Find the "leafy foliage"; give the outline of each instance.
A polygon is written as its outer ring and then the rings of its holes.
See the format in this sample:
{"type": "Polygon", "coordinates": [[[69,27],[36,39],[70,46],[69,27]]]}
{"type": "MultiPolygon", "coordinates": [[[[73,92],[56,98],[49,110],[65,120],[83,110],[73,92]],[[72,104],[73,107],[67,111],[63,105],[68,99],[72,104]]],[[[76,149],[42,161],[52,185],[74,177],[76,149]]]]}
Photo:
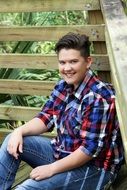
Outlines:
{"type": "MultiPolygon", "coordinates": [[[[78,24],[82,25],[85,21],[84,16],[84,12],[80,11],[66,11],[62,12],[46,12],[40,13],[42,12],[36,13],[0,13],[0,25],[5,26],[9,25],[28,26],[39,26],[44,25],[42,26],[61,25],[73,25],[78,23],[78,24]]],[[[54,50],[55,42],[46,41],[44,42],[22,42],[18,41],[20,42],[0,42],[0,53],[30,53],[49,54],[53,54],[54,50]]],[[[5,79],[38,80],[54,80],[56,81],[60,79],[60,77],[58,71],[46,70],[23,69],[0,69],[0,77],[1,79],[5,79]]],[[[3,94],[5,95],[0,94],[0,104],[15,105],[29,106],[36,107],[40,107],[44,104],[48,97],[38,96],[27,96],[13,95],[3,94]]],[[[17,126],[17,122],[8,121],[10,122],[6,124],[10,126],[9,127],[16,124],[17,126]]]]}
{"type": "Polygon", "coordinates": [[[127,13],[127,0],[122,0],[122,2],[126,15],[127,13]]]}

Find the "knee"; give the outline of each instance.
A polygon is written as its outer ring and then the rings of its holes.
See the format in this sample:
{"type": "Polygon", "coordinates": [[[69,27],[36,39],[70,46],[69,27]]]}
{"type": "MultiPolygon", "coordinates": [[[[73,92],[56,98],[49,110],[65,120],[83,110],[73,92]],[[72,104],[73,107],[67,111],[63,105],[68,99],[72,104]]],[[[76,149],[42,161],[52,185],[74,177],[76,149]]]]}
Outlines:
{"type": "Polygon", "coordinates": [[[1,147],[2,149],[6,149],[8,144],[9,139],[11,134],[8,134],[3,141],[1,147]]]}
{"type": "Polygon", "coordinates": [[[34,189],[39,190],[40,190],[40,188],[41,186],[41,190],[53,190],[52,185],[49,183],[47,183],[47,180],[38,181],[30,179],[28,179],[21,184],[17,186],[15,190],[36,190],[34,189]]]}

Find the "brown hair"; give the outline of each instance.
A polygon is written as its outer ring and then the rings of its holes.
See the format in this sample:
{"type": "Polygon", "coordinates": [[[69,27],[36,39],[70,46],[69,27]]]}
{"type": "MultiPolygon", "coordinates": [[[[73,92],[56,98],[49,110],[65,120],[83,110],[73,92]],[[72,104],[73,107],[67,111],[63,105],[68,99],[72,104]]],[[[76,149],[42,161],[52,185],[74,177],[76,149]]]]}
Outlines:
{"type": "Polygon", "coordinates": [[[81,56],[86,57],[90,56],[90,46],[89,37],[84,34],[80,35],[82,34],[71,33],[69,33],[67,34],[60,39],[59,40],[56,44],[55,48],[55,52],[58,54],[61,49],[72,49],[79,50],[81,54],[81,56]]]}

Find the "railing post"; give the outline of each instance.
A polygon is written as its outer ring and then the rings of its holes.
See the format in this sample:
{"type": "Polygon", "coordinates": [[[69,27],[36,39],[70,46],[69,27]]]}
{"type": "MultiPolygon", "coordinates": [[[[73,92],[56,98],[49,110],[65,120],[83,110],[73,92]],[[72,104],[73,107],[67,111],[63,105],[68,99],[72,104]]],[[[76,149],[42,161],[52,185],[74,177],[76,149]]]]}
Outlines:
{"type": "Polygon", "coordinates": [[[116,103],[118,115],[118,117],[120,124],[120,128],[122,136],[123,144],[124,144],[126,163],[127,161],[127,83],[126,85],[127,77],[127,18],[125,14],[120,0],[101,0],[100,2],[103,15],[105,21],[106,29],[106,38],[107,46],[110,62],[111,71],[114,85],[116,92],[116,103]]]}

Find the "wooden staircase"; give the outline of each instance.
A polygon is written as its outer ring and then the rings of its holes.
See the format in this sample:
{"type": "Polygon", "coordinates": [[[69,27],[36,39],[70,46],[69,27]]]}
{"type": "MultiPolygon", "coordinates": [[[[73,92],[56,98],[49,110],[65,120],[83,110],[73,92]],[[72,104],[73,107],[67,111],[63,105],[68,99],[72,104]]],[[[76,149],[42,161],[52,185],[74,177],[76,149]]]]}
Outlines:
{"type": "MultiPolygon", "coordinates": [[[[11,41],[55,41],[68,32],[86,33],[90,38],[91,43],[92,42],[94,51],[92,55],[93,59],[93,63],[92,67],[104,81],[111,82],[113,83],[116,90],[116,101],[118,116],[125,152],[125,157],[127,161],[127,110],[127,87],[126,83],[127,75],[127,18],[124,13],[121,2],[120,0],[74,0],[61,0],[60,2],[56,0],[35,0],[37,1],[29,0],[5,0],[7,1],[0,0],[0,12],[3,13],[30,12],[65,11],[72,10],[86,12],[88,19],[88,23],[83,25],[66,25],[58,26],[60,25],[50,26],[12,26],[0,25],[0,42],[11,41]]],[[[57,59],[55,54],[51,55],[31,54],[15,54],[17,53],[8,54],[0,54],[0,68],[17,69],[15,68],[25,69],[57,69],[57,59]]],[[[10,79],[0,79],[0,94],[41,95],[48,96],[56,83],[52,81],[22,80],[10,79]]],[[[27,121],[34,117],[41,108],[26,107],[18,106],[10,106],[2,104],[0,106],[0,120],[10,120],[27,121]]],[[[22,162],[22,163],[17,174],[14,186],[20,183],[28,177],[31,169],[29,166],[22,162]]],[[[122,169],[125,175],[121,177],[119,176],[120,181],[114,184],[110,189],[117,190],[127,189],[127,174],[126,165],[122,169]]],[[[0,129],[0,142],[2,142],[4,138],[11,130],[0,129]]]]}

